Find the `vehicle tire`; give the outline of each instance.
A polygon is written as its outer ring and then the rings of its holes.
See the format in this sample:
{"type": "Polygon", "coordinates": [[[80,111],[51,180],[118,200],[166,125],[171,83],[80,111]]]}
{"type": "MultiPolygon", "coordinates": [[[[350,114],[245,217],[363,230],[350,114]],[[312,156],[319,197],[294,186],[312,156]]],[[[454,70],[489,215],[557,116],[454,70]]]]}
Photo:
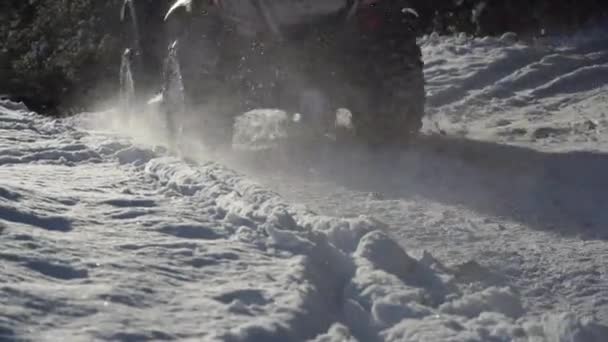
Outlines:
{"type": "Polygon", "coordinates": [[[354,80],[351,75],[350,91],[346,92],[345,107],[351,110],[357,138],[361,141],[372,146],[380,146],[389,145],[394,146],[407,144],[418,133],[422,126],[422,119],[424,115],[425,97],[423,66],[419,47],[414,42],[402,43],[392,40],[379,45],[368,51],[358,51],[352,55],[361,56],[349,63],[359,66],[359,72],[353,70],[354,80]]]}
{"type": "Polygon", "coordinates": [[[375,14],[380,23],[365,17],[365,12],[361,13],[361,18],[355,18],[350,30],[345,32],[339,51],[343,51],[344,77],[348,82],[342,87],[346,89],[345,107],[351,110],[357,138],[363,142],[373,146],[394,145],[407,144],[421,129],[425,103],[425,94],[422,55],[416,40],[414,28],[415,18],[397,2],[397,7],[389,1],[371,6],[370,13],[375,14]],[[364,26],[372,24],[371,28],[364,26]]]}

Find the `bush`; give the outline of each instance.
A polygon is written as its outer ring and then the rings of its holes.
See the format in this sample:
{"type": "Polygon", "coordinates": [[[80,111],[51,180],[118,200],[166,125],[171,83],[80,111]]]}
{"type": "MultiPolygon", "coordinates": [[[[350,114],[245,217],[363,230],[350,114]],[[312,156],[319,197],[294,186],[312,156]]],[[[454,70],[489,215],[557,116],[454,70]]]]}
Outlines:
{"type": "Polygon", "coordinates": [[[412,0],[411,5],[421,13],[421,32],[436,31],[442,33],[465,32],[480,35],[498,35],[509,31],[532,36],[538,35],[543,32],[550,33],[562,32],[578,28],[593,20],[605,19],[608,15],[608,3],[604,0],[412,0]]]}
{"type": "Polygon", "coordinates": [[[99,1],[95,0],[9,0],[4,9],[0,9],[3,17],[0,23],[0,36],[6,43],[0,54],[1,79],[0,88],[8,88],[11,94],[25,100],[36,109],[53,111],[64,104],[78,106],[95,100],[91,97],[108,95],[109,85],[115,83],[120,55],[120,24],[118,15],[122,0],[99,1]]]}

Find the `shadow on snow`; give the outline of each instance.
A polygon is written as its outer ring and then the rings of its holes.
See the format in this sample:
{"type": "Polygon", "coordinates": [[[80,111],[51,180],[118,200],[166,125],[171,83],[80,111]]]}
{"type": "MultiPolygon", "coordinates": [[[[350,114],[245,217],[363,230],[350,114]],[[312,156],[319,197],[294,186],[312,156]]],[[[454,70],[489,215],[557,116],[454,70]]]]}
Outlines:
{"type": "Polygon", "coordinates": [[[487,142],[440,136],[424,136],[404,152],[383,151],[356,153],[357,154],[333,151],[327,154],[325,159],[333,161],[324,163],[319,169],[321,176],[353,190],[380,193],[384,199],[410,199],[423,198],[447,204],[462,206],[482,213],[516,221],[533,228],[589,239],[608,239],[608,154],[591,152],[548,153],[526,148],[487,142]]]}

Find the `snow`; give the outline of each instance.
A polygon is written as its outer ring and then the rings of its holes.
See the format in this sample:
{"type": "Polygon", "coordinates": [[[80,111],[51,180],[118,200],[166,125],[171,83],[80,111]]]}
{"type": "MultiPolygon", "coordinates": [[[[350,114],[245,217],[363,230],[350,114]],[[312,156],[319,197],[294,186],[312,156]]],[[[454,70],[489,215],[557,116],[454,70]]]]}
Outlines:
{"type": "MultiPolygon", "coordinates": [[[[0,217],[3,261],[0,330],[4,339],[56,340],[65,338],[122,340],[141,339],[269,340],[402,340],[407,333],[434,339],[436,320],[449,325],[442,333],[457,339],[472,336],[481,341],[480,326],[496,336],[506,336],[517,328],[545,336],[544,328],[555,322],[513,321],[524,314],[511,290],[492,288],[465,294],[451,281],[452,277],[430,266],[428,253],[423,262],[413,258],[383,231],[384,224],[366,217],[344,219],[324,216],[288,204],[277,194],[215,161],[188,162],[125,137],[82,129],[71,120],[52,120],[29,113],[23,107],[5,101],[0,109],[1,153],[0,217]],[[454,323],[466,326],[467,333],[453,330],[454,323]]],[[[572,323],[559,334],[585,333],[587,327],[572,317],[572,323]]]]}
{"type": "Polygon", "coordinates": [[[426,129],[434,130],[436,123],[446,132],[476,139],[533,147],[544,151],[585,150],[606,150],[606,135],[599,134],[606,126],[606,97],[608,58],[606,47],[607,43],[604,25],[566,37],[551,37],[536,39],[530,42],[514,42],[510,39],[498,38],[473,38],[462,35],[451,37],[426,36],[420,40],[426,65],[425,73],[429,95],[429,109],[432,119],[426,129]]]}
{"type": "Polygon", "coordinates": [[[233,148],[237,149],[252,150],[260,150],[272,148],[276,148],[279,144],[286,142],[289,136],[289,125],[291,120],[286,112],[279,110],[254,110],[237,117],[234,125],[233,148]]]}
{"type": "MultiPolygon", "coordinates": [[[[116,112],[84,113],[72,119],[48,119],[29,112],[24,105],[0,100],[0,328],[0,340],[78,340],[341,341],[604,341],[608,333],[608,277],[605,226],[608,222],[605,171],[606,86],[601,76],[606,66],[605,37],[594,30],[576,37],[548,39],[530,44],[515,41],[514,35],[481,39],[431,36],[421,39],[426,63],[430,114],[425,131],[444,131],[453,137],[428,137],[405,152],[370,155],[356,149],[348,156],[324,150],[323,164],[284,170],[266,159],[264,167],[232,155],[220,155],[189,140],[178,156],[168,152],[152,116],[141,120],[126,119],[116,112]]],[[[290,119],[284,112],[263,110],[242,115],[243,141],[255,137],[258,119],[275,122],[267,135],[280,140],[290,119]]]]}

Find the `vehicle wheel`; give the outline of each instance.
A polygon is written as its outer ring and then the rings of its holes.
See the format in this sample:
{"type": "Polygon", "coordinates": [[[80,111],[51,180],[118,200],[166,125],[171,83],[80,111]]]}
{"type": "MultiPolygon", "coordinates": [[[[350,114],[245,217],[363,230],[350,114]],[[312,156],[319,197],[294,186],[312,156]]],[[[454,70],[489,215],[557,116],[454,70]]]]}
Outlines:
{"type": "Polygon", "coordinates": [[[358,133],[364,140],[372,145],[404,145],[417,135],[422,126],[422,120],[424,113],[425,94],[423,77],[421,68],[415,68],[397,73],[393,77],[388,76],[377,88],[369,90],[373,97],[371,104],[372,108],[365,113],[355,113],[353,118],[355,126],[359,128],[358,133]]]}
{"type": "Polygon", "coordinates": [[[420,130],[424,114],[425,96],[422,55],[421,50],[417,43],[412,23],[416,20],[409,11],[404,11],[401,7],[401,2],[391,2],[387,1],[378,3],[360,11],[343,41],[344,59],[346,86],[354,89],[348,96],[345,106],[351,110],[357,137],[365,143],[374,146],[407,144],[420,130]]]}
{"type": "Polygon", "coordinates": [[[346,100],[345,106],[351,110],[353,115],[353,121],[357,138],[363,142],[373,146],[392,145],[404,145],[417,135],[422,126],[422,119],[424,115],[425,98],[424,81],[421,61],[417,58],[413,63],[401,63],[397,64],[379,63],[369,68],[367,81],[360,80],[365,83],[354,89],[346,100]]]}
{"type": "Polygon", "coordinates": [[[390,145],[394,146],[407,144],[421,130],[424,113],[425,97],[423,67],[420,50],[414,41],[407,43],[401,43],[396,40],[390,40],[370,51],[362,53],[363,57],[352,63],[360,66],[360,76],[353,82],[358,85],[345,104],[353,112],[353,121],[357,137],[365,143],[374,146],[390,145]]]}

